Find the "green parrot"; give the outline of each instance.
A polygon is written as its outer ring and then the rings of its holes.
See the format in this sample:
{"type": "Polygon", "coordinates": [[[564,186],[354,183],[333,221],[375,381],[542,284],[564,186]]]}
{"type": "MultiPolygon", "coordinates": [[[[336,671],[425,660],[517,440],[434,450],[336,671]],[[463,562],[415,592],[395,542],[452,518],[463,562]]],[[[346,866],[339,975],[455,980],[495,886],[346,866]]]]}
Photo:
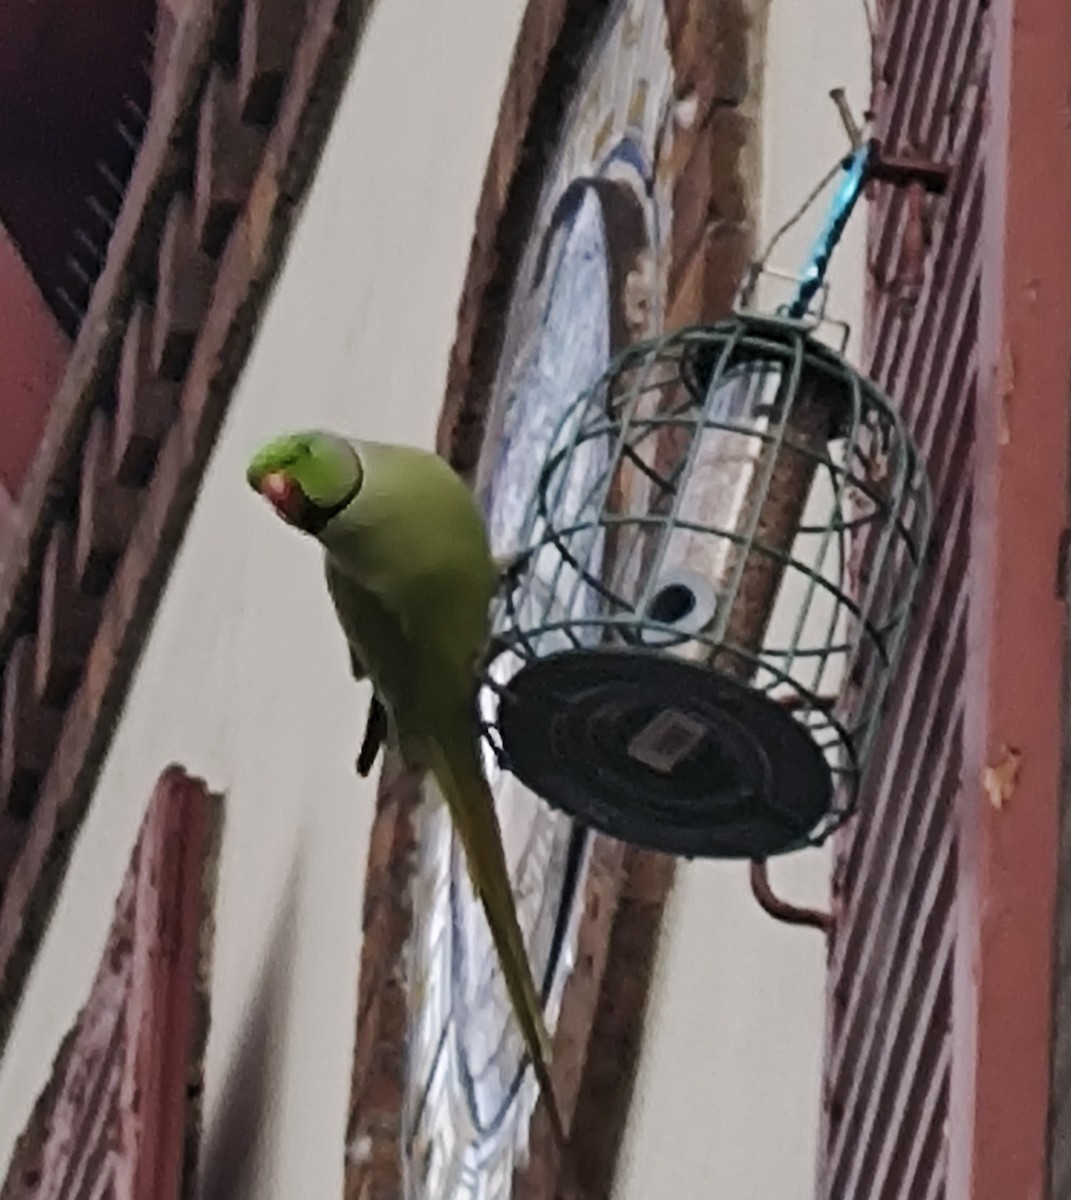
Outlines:
{"type": "Polygon", "coordinates": [[[481,763],[476,707],[478,672],[489,642],[489,608],[502,571],[511,565],[492,558],[483,519],[468,487],[440,456],[412,448],[352,440],[326,432],[312,431],[277,437],[254,454],[246,478],[285,522],[316,538],[324,548],[327,586],[347,642],[354,678],[371,680],[374,694],[356,768],[366,775],[389,737],[409,767],[432,772],[446,801],[464,848],[473,890],[483,905],[511,1000],[559,1144],[564,1150],[565,1136],[549,1073],[550,1041],[517,918],[496,811],[481,763]]]}

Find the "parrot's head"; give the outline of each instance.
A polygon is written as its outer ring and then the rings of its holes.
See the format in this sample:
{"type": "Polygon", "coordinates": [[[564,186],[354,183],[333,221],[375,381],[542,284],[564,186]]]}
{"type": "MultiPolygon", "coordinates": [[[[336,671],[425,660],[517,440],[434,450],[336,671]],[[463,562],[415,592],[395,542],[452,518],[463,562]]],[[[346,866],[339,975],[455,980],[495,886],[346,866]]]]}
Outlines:
{"type": "Polygon", "coordinates": [[[363,468],[358,454],[347,440],[327,432],[312,431],[280,436],[267,443],[254,455],[247,469],[247,480],[251,487],[265,497],[283,520],[309,534],[318,535],[327,523],[353,500],[360,490],[363,479],[363,468]]]}

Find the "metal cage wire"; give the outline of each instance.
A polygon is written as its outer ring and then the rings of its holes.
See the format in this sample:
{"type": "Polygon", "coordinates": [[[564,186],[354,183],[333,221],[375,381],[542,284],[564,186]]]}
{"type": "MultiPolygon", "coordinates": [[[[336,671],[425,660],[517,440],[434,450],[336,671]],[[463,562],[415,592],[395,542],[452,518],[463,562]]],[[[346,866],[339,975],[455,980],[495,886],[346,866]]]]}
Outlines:
{"type": "MultiPolygon", "coordinates": [[[[663,674],[678,717],[629,734],[630,772],[664,780],[703,732],[696,721],[689,742],[689,695],[699,681],[696,668],[787,713],[819,750],[830,775],[829,803],[785,818],[789,827],[764,853],[820,842],[853,811],[860,777],[902,641],[930,526],[930,493],[905,424],[882,393],[797,321],[743,313],[717,326],[694,326],[627,349],[567,411],[556,431],[518,538],[519,552],[495,606],[493,651],[480,704],[494,756],[552,803],[619,835],[609,795],[606,811],[587,812],[570,801],[569,764],[554,788],[517,767],[519,736],[503,718],[520,702],[525,674],[538,664],[584,662],[597,676],[618,651],[663,674]]],[[[703,842],[667,834],[652,838],[659,847],[704,853],[703,842]]],[[[568,708],[571,697],[563,694],[546,705],[547,714],[568,708]]],[[[652,821],[674,815],[654,798],[652,821]]],[[[559,671],[553,687],[572,687],[559,671]]]]}

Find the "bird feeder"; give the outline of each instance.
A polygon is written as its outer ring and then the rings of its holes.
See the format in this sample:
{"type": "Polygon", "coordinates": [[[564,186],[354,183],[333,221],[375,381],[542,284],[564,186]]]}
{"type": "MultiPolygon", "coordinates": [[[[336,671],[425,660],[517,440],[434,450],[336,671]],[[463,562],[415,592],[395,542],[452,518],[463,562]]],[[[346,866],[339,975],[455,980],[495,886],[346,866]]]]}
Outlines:
{"type": "Polygon", "coordinates": [[[497,603],[482,714],[500,762],[552,806],[621,840],[683,856],[764,858],[820,841],[850,813],[904,635],[930,521],[929,489],[904,424],[884,394],[796,318],[740,312],[729,322],[681,330],[627,349],[561,419],[531,498],[514,561],[497,603]]]}
{"type": "Polygon", "coordinates": [[[621,840],[677,855],[762,859],[821,841],[851,813],[902,643],[930,526],[930,496],[923,468],[903,422],[882,391],[818,338],[812,303],[821,291],[832,253],[867,182],[882,182],[940,195],[949,171],[936,164],[891,157],[849,128],[854,147],[792,300],[776,316],[742,309],[729,322],[685,329],[627,349],[561,419],[536,485],[495,614],[493,649],[480,699],[482,721],[497,760],[551,805],[621,840]]]}

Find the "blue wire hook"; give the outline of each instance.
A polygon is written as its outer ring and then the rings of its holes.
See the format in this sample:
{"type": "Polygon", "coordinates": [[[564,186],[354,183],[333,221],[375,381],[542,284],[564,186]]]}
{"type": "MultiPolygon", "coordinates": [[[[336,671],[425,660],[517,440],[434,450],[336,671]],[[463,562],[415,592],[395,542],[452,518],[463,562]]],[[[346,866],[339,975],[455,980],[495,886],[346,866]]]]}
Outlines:
{"type": "Polygon", "coordinates": [[[853,210],[869,178],[877,147],[875,142],[869,141],[860,145],[844,163],[844,175],[831,203],[823,229],[814,242],[805,268],[793,299],[781,308],[782,314],[798,321],[805,316],[812,300],[822,285],[833,252],[841,237],[853,210]]]}

